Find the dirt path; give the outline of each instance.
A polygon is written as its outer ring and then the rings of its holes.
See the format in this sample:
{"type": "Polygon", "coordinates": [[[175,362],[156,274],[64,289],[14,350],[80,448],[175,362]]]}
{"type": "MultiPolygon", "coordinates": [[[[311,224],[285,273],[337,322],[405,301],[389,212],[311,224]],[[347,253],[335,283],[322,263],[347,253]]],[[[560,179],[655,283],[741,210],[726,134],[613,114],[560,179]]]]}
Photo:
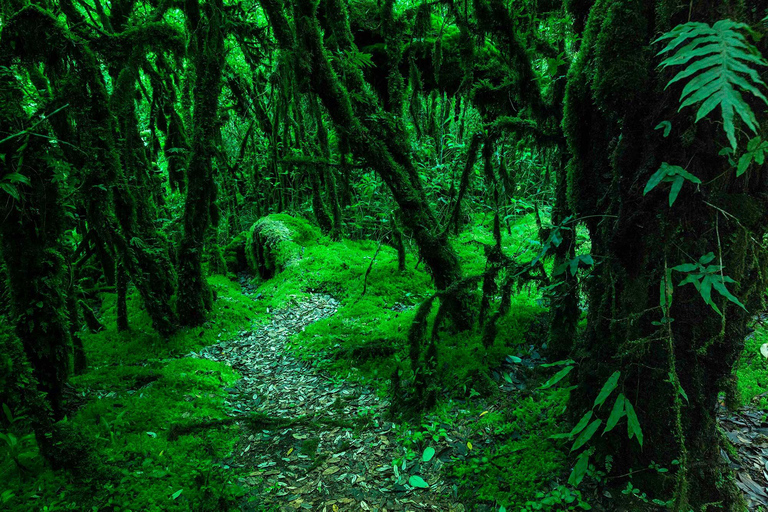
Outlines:
{"type": "Polygon", "coordinates": [[[425,463],[420,456],[394,469],[393,461],[404,454],[399,447],[395,425],[381,419],[389,403],[367,388],[333,379],[287,353],[287,340],[312,323],[335,314],[339,303],[327,295],[313,295],[274,314],[270,323],[252,332],[242,332],[236,339],[208,347],[194,356],[222,362],[236,369],[242,377],[229,392],[229,404],[237,414],[254,414],[264,418],[264,423],[240,421],[242,435],[228,464],[247,475],[241,483],[258,490],[263,502],[258,505],[243,505],[243,510],[263,510],[265,505],[281,511],[305,510],[316,511],[394,511],[417,510],[464,511],[463,505],[457,504],[452,486],[444,481],[441,470],[449,459],[450,446],[441,450],[425,463]],[[420,476],[429,488],[417,488],[407,484],[412,475],[420,476]]]}

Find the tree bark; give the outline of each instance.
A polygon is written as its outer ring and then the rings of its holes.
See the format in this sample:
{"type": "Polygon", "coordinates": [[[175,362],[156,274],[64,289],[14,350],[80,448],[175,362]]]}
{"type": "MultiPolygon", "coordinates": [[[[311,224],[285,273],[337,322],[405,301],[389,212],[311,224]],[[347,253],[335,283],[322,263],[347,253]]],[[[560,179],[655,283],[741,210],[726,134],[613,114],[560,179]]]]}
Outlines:
{"type": "MultiPolygon", "coordinates": [[[[721,440],[715,424],[718,393],[726,390],[743,344],[749,314],[713,292],[712,297],[725,316],[718,316],[692,285],[677,287],[682,278],[676,271],[668,274],[664,270],[712,252],[724,266],[723,273],[741,283],[728,285],[751,312],[760,309],[768,278],[766,254],[753,240],[765,240],[768,199],[764,165],[741,178],[718,153],[727,143],[718,123],[695,123],[688,110],[678,114],[679,87],[664,88],[673,75],[658,73],[653,39],[688,19],[689,5],[671,12],[659,9],[665,1],[599,0],[591,10],[580,51],[568,76],[564,125],[572,158],[568,177],[569,202],[577,215],[585,218],[592,242],[592,253],[601,258],[586,286],[589,301],[588,324],[584,338],[575,345],[579,384],[572,396],[572,409],[576,417],[591,408],[598,391],[615,371],[621,371],[619,389],[634,406],[645,438],[642,447],[619,428],[597,441],[598,466],[607,455],[613,455],[615,474],[623,474],[654,462],[671,469],[671,474],[634,473],[632,483],[655,498],[675,500],[674,510],[712,508],[727,511],[741,510],[741,497],[720,455],[721,440]],[[660,187],[645,196],[643,187],[662,162],[684,166],[704,183],[699,190],[686,183],[672,208],[668,206],[667,189],[660,187]],[[659,285],[674,279],[674,300],[667,316],[675,320],[664,324],[659,285]],[[663,119],[674,122],[673,136],[665,138],[653,128],[663,119]]],[[[693,4],[693,19],[710,23],[734,14],[732,2],[693,4]]]]}
{"type": "Polygon", "coordinates": [[[179,254],[179,293],[177,310],[181,324],[191,326],[201,325],[212,305],[212,297],[203,272],[202,263],[206,231],[210,225],[215,186],[212,169],[212,159],[215,154],[214,142],[218,128],[218,101],[221,88],[221,78],[223,66],[224,40],[222,13],[224,4],[219,0],[206,4],[205,21],[201,20],[200,7],[196,0],[189,0],[186,9],[194,35],[196,81],[194,89],[194,125],[191,157],[187,172],[187,193],[184,218],[184,235],[179,254]]]}

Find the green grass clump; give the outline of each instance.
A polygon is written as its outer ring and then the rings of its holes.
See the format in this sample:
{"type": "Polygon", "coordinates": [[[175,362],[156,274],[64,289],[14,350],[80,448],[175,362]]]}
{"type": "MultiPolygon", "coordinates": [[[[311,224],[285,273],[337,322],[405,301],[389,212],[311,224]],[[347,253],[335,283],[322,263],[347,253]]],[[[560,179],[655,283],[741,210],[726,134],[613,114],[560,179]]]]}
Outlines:
{"type": "Polygon", "coordinates": [[[67,420],[88,444],[99,465],[87,479],[74,485],[66,472],[52,472],[39,461],[31,473],[20,475],[8,461],[0,462],[0,480],[7,482],[7,489],[0,498],[0,508],[11,511],[48,510],[197,511],[238,510],[237,502],[243,491],[233,484],[236,475],[220,463],[230,455],[239,435],[237,425],[227,424],[175,437],[171,434],[173,425],[219,420],[226,417],[226,391],[239,377],[229,366],[208,360],[180,356],[225,338],[249,327],[256,316],[251,299],[241,294],[237,285],[219,276],[208,280],[219,296],[206,326],[182,330],[165,341],[152,330],[150,319],[140,307],[140,299],[133,293],[129,300],[130,331],[120,334],[115,329],[115,296],[106,296],[102,310],[102,321],[107,329],[99,333],[84,335],[84,346],[90,364],[87,373],[71,378],[71,384],[83,402],[67,420]]]}

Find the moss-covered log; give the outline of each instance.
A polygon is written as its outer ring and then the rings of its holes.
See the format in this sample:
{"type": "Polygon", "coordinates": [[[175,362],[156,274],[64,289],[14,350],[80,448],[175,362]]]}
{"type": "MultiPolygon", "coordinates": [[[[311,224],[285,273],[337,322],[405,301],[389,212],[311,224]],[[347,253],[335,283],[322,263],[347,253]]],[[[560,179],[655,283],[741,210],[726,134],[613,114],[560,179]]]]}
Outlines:
{"type": "Polygon", "coordinates": [[[263,279],[271,278],[301,258],[304,247],[315,244],[319,233],[305,221],[282,214],[275,214],[260,219],[255,222],[249,231],[245,246],[245,252],[249,267],[254,274],[258,274],[263,279]]]}

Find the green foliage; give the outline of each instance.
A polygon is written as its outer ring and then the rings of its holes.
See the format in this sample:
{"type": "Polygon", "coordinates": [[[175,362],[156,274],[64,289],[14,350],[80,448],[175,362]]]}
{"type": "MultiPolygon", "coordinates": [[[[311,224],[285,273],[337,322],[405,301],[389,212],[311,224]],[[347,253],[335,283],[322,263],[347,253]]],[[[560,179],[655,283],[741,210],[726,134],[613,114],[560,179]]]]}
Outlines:
{"type": "Polygon", "coordinates": [[[671,208],[678,196],[685,181],[689,181],[695,184],[701,184],[701,180],[681,167],[663,162],[658,171],[651,176],[643,192],[644,197],[658,185],[663,182],[672,183],[669,194],[669,205],[671,208]]]}
{"type": "Polygon", "coordinates": [[[764,394],[768,386],[768,361],[761,353],[761,347],[768,342],[768,331],[764,325],[758,324],[754,333],[745,339],[745,347],[737,365],[736,372],[737,400],[742,404],[747,405],[752,404],[763,410],[768,410],[768,396],[764,394]]]}
{"type": "Polygon", "coordinates": [[[768,150],[768,141],[764,141],[760,136],[750,139],[747,145],[747,150],[739,159],[737,167],[737,178],[744,174],[748,170],[752,163],[756,163],[758,166],[762,166],[765,161],[765,155],[768,150]]]}
{"type": "Polygon", "coordinates": [[[737,283],[731,278],[723,274],[723,266],[709,264],[715,259],[715,255],[710,252],[700,258],[697,262],[684,264],[674,267],[671,269],[688,275],[679,283],[679,287],[688,284],[692,284],[699,292],[706,303],[712,307],[721,317],[723,314],[714,302],[711,295],[713,289],[719,294],[731,302],[746,310],[746,307],[727,289],[726,284],[731,283],[737,283]]]}
{"type": "MultiPolygon", "coordinates": [[[[584,499],[580,491],[571,488],[566,486],[559,485],[547,492],[538,492],[535,499],[526,501],[524,508],[520,508],[521,512],[548,511],[570,511],[591,510],[592,506],[584,499]]],[[[507,509],[502,508],[498,512],[503,512],[507,509]]]]}
{"type": "MultiPolygon", "coordinates": [[[[553,475],[564,470],[565,456],[549,437],[557,431],[559,418],[564,411],[567,394],[566,390],[552,390],[517,399],[517,403],[499,416],[487,414],[477,422],[477,431],[490,431],[503,439],[494,448],[486,449],[478,448],[481,452],[468,454],[466,459],[457,461],[451,469],[460,482],[459,490],[472,502],[487,500],[502,503],[509,510],[518,510],[526,506],[534,507],[532,498],[547,487],[553,475]]],[[[531,508],[531,510],[569,510],[554,508],[531,508]]]]}
{"type": "Polygon", "coordinates": [[[749,43],[743,32],[751,30],[747,24],[734,22],[730,20],[720,20],[711,26],[705,23],[693,22],[679,25],[659,38],[657,42],[670,40],[659,55],[675,52],[661,62],[660,67],[686,66],[668,83],[667,87],[681,80],[688,80],[680,97],[681,104],[680,108],[700,104],[696,115],[696,123],[720,105],[724,129],[733,149],[737,147],[736,130],[734,122],[735,113],[739,116],[750,130],[757,133],[758,122],[751,107],[743,97],[741,92],[747,92],[768,104],[768,99],[759,88],[766,85],[756,68],[768,66],[766,61],[755,47],[749,43]]]}

